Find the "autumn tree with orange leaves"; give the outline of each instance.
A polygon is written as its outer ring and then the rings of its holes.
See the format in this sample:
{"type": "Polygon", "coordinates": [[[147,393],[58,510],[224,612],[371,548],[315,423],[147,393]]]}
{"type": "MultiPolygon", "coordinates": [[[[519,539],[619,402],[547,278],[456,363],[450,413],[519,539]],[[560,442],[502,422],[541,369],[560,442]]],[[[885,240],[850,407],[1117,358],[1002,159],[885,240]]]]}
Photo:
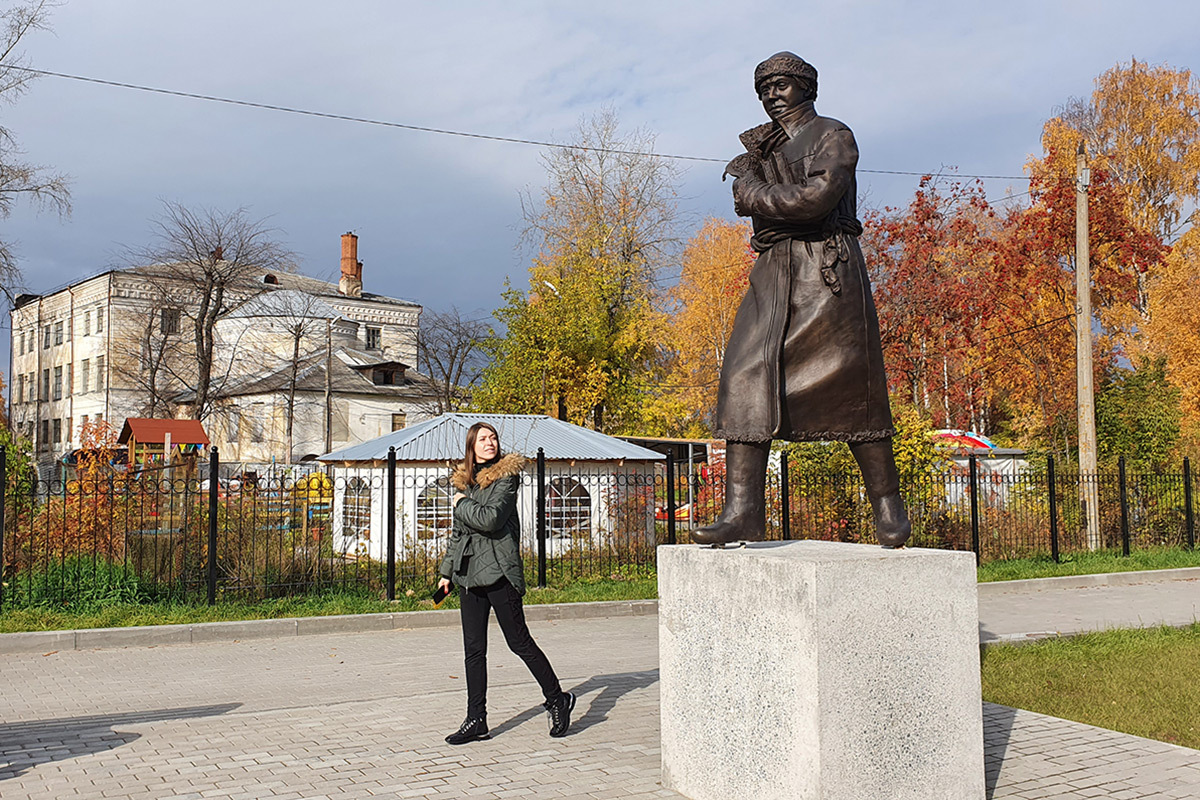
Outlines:
{"type": "Polygon", "coordinates": [[[675,408],[673,431],[676,435],[711,436],[719,376],[736,312],[748,288],[748,277],[755,258],[749,244],[750,223],[709,218],[684,247],[680,280],[668,293],[672,305],[669,328],[670,365],[662,402],[669,408],[675,408]]]}

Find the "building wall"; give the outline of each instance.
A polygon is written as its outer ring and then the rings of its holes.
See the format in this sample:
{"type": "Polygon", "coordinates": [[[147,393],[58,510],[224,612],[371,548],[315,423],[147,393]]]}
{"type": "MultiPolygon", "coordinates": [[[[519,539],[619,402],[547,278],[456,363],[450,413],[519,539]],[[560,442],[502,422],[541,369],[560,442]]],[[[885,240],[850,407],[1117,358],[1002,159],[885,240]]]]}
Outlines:
{"type": "MultiPolygon", "coordinates": [[[[187,388],[195,378],[195,359],[186,355],[192,341],[189,315],[196,306],[186,287],[177,291],[132,271],[111,271],[30,301],[13,310],[10,358],[10,417],[17,434],[32,441],[42,477],[56,477],[60,457],[79,446],[79,431],[84,423],[103,418],[118,430],[129,416],[170,416],[173,408],[161,400],[187,388]],[[180,310],[175,331],[163,319],[163,308],[180,310]],[[162,365],[153,380],[147,364],[156,360],[162,365]]],[[[380,358],[415,364],[417,328],[421,306],[363,299],[321,297],[346,318],[335,325],[339,341],[366,349],[369,328],[378,329],[380,358]]],[[[287,362],[291,357],[290,337],[259,319],[223,321],[213,373],[220,379],[263,373],[267,361],[287,362]],[[238,336],[249,332],[248,344],[269,355],[252,354],[238,336]]],[[[389,409],[386,402],[347,402],[344,416],[349,430],[342,444],[368,439],[390,430],[391,414],[409,409],[389,409]]],[[[323,401],[317,414],[306,408],[304,437],[297,435],[297,450],[301,441],[321,444],[312,451],[323,453],[324,431],[312,432],[313,420],[324,421],[323,401]]],[[[282,414],[274,409],[263,425],[282,432],[282,414]]],[[[273,450],[282,457],[282,433],[273,450]]],[[[324,330],[312,346],[324,347],[324,330]]]]}
{"type": "Polygon", "coordinates": [[[88,280],[50,296],[33,300],[13,310],[10,361],[10,418],[17,434],[32,441],[40,465],[47,467],[62,453],[78,445],[81,423],[99,418],[109,419],[109,388],[110,366],[108,362],[111,312],[110,301],[111,275],[107,274],[88,280]]]}

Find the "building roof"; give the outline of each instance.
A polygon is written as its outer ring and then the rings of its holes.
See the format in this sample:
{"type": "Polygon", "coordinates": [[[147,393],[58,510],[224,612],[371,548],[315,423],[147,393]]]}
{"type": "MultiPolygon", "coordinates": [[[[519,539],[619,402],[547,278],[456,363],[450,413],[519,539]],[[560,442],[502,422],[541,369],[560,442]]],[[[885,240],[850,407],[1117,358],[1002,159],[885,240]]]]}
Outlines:
{"type": "Polygon", "coordinates": [[[539,447],[543,449],[547,460],[613,461],[618,460],[651,461],[663,459],[661,454],[597,432],[543,415],[519,415],[447,413],[423,423],[321,456],[319,460],[326,462],[374,462],[387,460],[389,447],[395,447],[397,462],[460,461],[463,456],[467,431],[477,420],[489,423],[499,431],[502,451],[519,453],[529,458],[535,458],[539,447]]]}
{"type": "MultiPolygon", "coordinates": [[[[333,393],[341,395],[371,395],[408,398],[439,396],[440,388],[434,380],[393,361],[381,361],[377,355],[365,364],[362,352],[334,346],[331,375],[330,388],[333,393]],[[369,367],[382,369],[404,367],[403,377],[396,375],[393,384],[374,384],[369,367]]],[[[217,399],[288,391],[291,381],[291,363],[286,363],[264,376],[223,386],[214,394],[217,399]]],[[[301,357],[296,374],[296,391],[303,393],[324,393],[326,386],[327,350],[323,349],[301,357]]],[[[176,400],[183,403],[194,402],[195,393],[189,390],[178,395],[176,400]]]]}
{"type": "Polygon", "coordinates": [[[277,285],[285,289],[298,290],[312,295],[332,297],[341,300],[359,300],[420,308],[420,304],[413,301],[376,294],[363,290],[361,297],[349,297],[340,293],[338,284],[325,281],[294,272],[277,272],[272,274],[277,281],[277,285]]]}
{"type": "Polygon", "coordinates": [[[191,419],[126,418],[118,440],[118,444],[127,444],[131,438],[142,444],[165,444],[165,434],[170,433],[172,445],[193,444],[209,445],[210,441],[204,430],[200,421],[191,419]]]}

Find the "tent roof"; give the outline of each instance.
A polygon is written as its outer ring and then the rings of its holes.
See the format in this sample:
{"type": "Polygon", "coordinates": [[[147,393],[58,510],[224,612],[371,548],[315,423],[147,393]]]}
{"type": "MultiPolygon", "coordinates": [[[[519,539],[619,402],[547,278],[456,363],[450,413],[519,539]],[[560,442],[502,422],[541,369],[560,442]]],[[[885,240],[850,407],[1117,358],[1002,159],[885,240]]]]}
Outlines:
{"type": "Polygon", "coordinates": [[[622,460],[650,461],[664,459],[662,454],[612,437],[543,415],[519,415],[447,413],[428,421],[362,443],[337,450],[320,457],[322,462],[370,462],[386,460],[389,447],[395,447],[397,461],[458,461],[463,458],[466,435],[470,426],[478,421],[490,423],[499,433],[502,449],[506,452],[515,452],[534,459],[540,446],[548,460],[580,460],[603,461],[622,460]]]}
{"type": "Polygon", "coordinates": [[[165,434],[170,432],[172,445],[191,444],[209,445],[210,441],[199,420],[190,419],[126,418],[118,442],[126,445],[132,437],[141,443],[161,444],[165,443],[165,434]]]}

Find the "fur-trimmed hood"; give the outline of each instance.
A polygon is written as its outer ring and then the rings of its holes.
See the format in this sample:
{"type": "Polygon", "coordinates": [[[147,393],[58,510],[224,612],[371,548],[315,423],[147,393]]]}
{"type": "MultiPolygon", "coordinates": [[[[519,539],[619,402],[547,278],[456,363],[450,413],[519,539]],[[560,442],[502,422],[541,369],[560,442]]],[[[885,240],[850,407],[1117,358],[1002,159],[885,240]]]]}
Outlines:
{"type": "MultiPolygon", "coordinates": [[[[495,463],[488,467],[477,470],[475,484],[480,488],[485,488],[499,479],[519,474],[528,463],[528,459],[516,453],[510,453],[503,456],[495,463]]],[[[467,468],[465,462],[459,462],[451,476],[451,482],[456,489],[463,491],[469,488],[467,468]]]]}

